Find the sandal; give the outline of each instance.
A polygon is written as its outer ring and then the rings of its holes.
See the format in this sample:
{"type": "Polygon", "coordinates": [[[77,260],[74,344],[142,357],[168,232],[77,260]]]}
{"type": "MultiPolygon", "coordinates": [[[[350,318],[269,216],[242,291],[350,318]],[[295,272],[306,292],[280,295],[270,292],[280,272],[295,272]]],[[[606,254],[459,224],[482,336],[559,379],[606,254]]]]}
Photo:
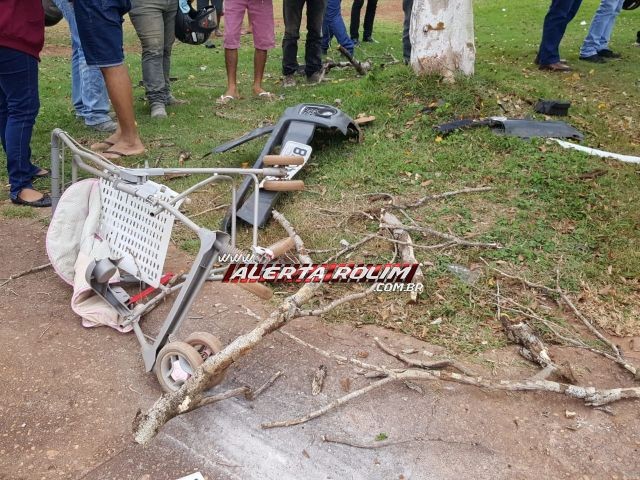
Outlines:
{"type": "Polygon", "coordinates": [[[146,151],[143,150],[142,152],[129,154],[114,150],[106,150],[102,152],[101,151],[101,156],[109,160],[118,160],[118,159],[134,157],[142,154],[146,151]]]}
{"type": "Polygon", "coordinates": [[[216,104],[221,105],[225,105],[233,101],[237,100],[237,98],[231,95],[222,95],[216,100],[216,104]]]}
{"type": "Polygon", "coordinates": [[[98,142],[91,145],[90,149],[95,152],[103,152],[113,146],[115,144],[112,142],[108,141],[104,141],[98,142]]]}
{"type": "Polygon", "coordinates": [[[273,93],[266,91],[264,91],[257,94],[256,98],[268,101],[272,101],[276,99],[276,97],[273,93]]]}
{"type": "Polygon", "coordinates": [[[32,179],[38,179],[45,178],[50,176],[50,171],[46,169],[42,168],[41,168],[38,173],[34,174],[32,177],[32,179]]]}

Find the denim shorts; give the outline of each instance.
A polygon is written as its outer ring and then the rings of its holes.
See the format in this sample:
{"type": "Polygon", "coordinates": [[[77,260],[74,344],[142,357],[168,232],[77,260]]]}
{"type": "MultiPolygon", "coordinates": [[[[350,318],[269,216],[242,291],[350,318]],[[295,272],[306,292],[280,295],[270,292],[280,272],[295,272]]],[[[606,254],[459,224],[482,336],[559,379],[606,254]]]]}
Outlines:
{"type": "Polygon", "coordinates": [[[124,62],[123,37],[123,17],[131,8],[131,0],[74,0],[74,7],[78,30],[87,65],[101,67],[108,67],[120,65],[124,62]]]}

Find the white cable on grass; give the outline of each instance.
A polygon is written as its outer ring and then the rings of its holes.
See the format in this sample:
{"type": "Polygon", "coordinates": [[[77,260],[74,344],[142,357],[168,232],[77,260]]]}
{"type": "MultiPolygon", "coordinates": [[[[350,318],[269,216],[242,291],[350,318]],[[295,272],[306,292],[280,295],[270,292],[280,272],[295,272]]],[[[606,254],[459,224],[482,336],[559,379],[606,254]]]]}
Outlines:
{"type": "Polygon", "coordinates": [[[598,156],[604,158],[612,158],[623,162],[640,164],[640,157],[636,156],[613,153],[580,145],[554,138],[549,139],[554,141],[564,148],[577,150],[590,155],[598,156]]]}

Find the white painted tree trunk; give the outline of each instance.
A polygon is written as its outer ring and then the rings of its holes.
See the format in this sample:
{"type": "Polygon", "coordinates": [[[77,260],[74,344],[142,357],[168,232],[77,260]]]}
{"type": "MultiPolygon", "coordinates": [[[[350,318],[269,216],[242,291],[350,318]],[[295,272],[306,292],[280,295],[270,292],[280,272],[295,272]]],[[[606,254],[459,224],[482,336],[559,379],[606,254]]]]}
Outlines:
{"type": "Polygon", "coordinates": [[[412,50],[410,63],[417,75],[436,74],[442,75],[446,81],[453,82],[455,74],[459,72],[471,76],[474,72],[475,54],[473,13],[473,7],[472,0],[414,0],[411,18],[410,35],[412,50]]]}

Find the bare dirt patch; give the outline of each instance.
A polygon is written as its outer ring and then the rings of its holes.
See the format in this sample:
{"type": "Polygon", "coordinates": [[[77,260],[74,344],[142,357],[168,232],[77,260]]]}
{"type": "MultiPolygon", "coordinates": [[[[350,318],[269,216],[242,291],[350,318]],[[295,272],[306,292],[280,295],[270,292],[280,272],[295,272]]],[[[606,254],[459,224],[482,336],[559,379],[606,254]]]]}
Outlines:
{"type": "MultiPolygon", "coordinates": [[[[85,329],[68,307],[70,289],[50,269],[12,282],[0,291],[0,359],[5,387],[0,393],[0,479],[174,479],[199,469],[208,479],[387,478],[571,478],[636,477],[640,475],[637,457],[640,446],[637,403],[623,402],[612,405],[615,415],[591,409],[565,398],[546,394],[504,394],[444,383],[419,384],[421,392],[393,383],[307,424],[291,428],[262,431],[261,422],[299,416],[335,398],[370,382],[349,366],[334,364],[276,332],[230,369],[220,389],[260,384],[280,369],[285,376],[253,403],[235,398],[172,420],[146,450],[132,444],[131,422],[137,408],[148,408],[160,393],[153,374],[145,374],[135,337],[105,328],[85,329]],[[371,451],[322,442],[322,435],[342,436],[357,442],[370,442],[383,433],[391,440],[418,440],[371,451]],[[321,363],[327,366],[328,374],[322,394],[312,397],[310,384],[314,372],[321,363]]],[[[368,362],[397,365],[374,346],[371,337],[378,336],[395,348],[438,351],[436,346],[375,326],[329,325],[314,319],[298,319],[285,329],[325,349],[350,356],[366,351],[368,362]]],[[[181,335],[197,330],[213,331],[226,343],[255,325],[257,316],[265,315],[270,307],[234,287],[213,284],[206,287],[181,335]]],[[[47,262],[43,243],[45,229],[39,219],[2,219],[0,230],[3,253],[0,278],[47,262]]],[[[609,387],[634,384],[627,374],[599,357],[569,348],[552,348],[556,359],[582,366],[576,371],[580,383],[609,387]]],[[[523,378],[535,372],[511,347],[477,356],[470,368],[491,378],[523,378]]],[[[161,320],[163,311],[156,311],[144,323],[150,331],[161,320]]],[[[172,252],[173,265],[184,263],[184,255],[172,252]]]]}

